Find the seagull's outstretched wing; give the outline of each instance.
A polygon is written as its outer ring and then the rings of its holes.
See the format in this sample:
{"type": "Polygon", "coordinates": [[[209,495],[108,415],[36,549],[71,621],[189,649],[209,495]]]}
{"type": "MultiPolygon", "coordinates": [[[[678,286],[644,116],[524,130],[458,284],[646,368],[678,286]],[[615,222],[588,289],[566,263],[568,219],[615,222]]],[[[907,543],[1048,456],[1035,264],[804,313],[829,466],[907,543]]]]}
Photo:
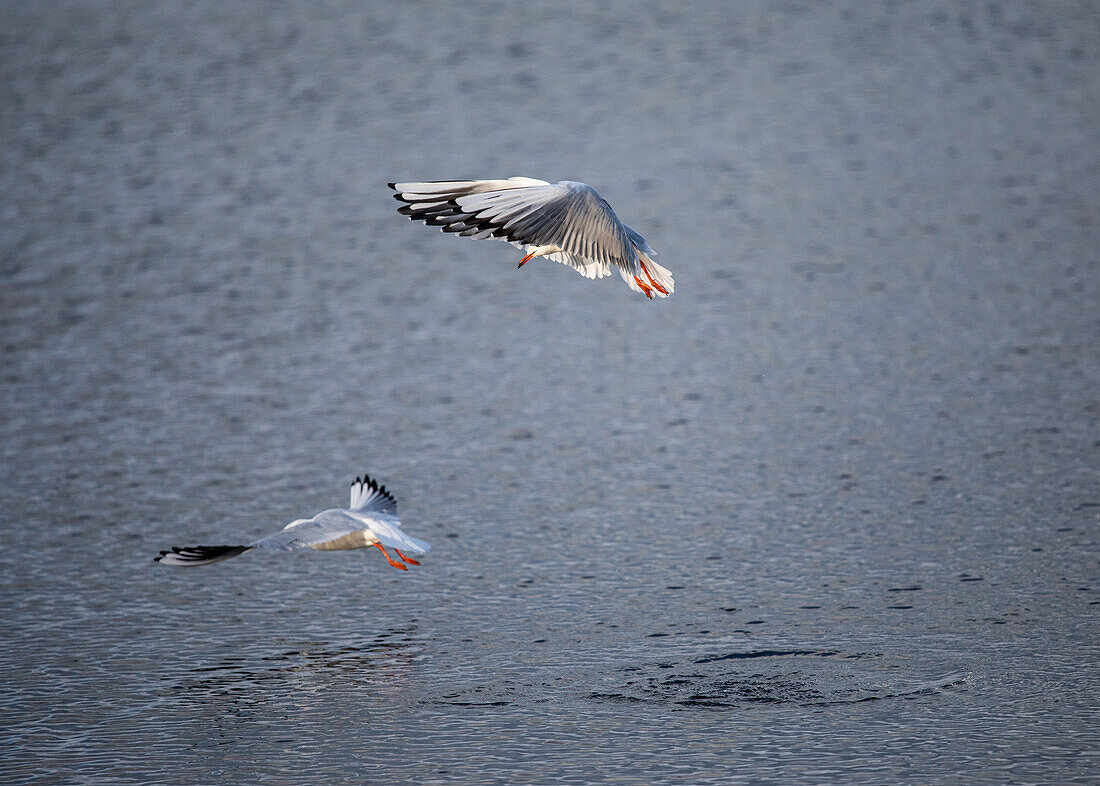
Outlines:
{"type": "Polygon", "coordinates": [[[163,564],[189,567],[203,565],[233,557],[253,549],[261,549],[273,551],[289,551],[307,548],[335,540],[362,529],[364,525],[347,512],[333,509],[324,511],[311,519],[299,519],[287,525],[283,530],[247,545],[176,547],[163,551],[154,559],[163,564]]]}
{"type": "Polygon", "coordinates": [[[249,546],[200,546],[189,547],[173,547],[169,550],[162,551],[154,560],[163,564],[188,567],[208,564],[236,556],[249,550],[249,546]]]}
{"type": "Polygon", "coordinates": [[[375,511],[396,514],[397,506],[395,498],[385,487],[365,474],[362,479],[358,478],[351,484],[350,502],[349,509],[362,512],[375,511]]]}
{"type": "Polygon", "coordinates": [[[560,250],[545,254],[547,258],[569,265],[589,279],[609,275],[612,267],[633,278],[641,272],[633,238],[637,236],[645,250],[649,248],[642,237],[622,223],[606,201],[593,189],[584,183],[565,181],[553,184],[528,178],[511,178],[506,180],[481,180],[391,183],[396,199],[405,203],[398,212],[430,225],[441,227],[442,231],[477,238],[497,237],[526,250],[553,246],[560,250]]]}

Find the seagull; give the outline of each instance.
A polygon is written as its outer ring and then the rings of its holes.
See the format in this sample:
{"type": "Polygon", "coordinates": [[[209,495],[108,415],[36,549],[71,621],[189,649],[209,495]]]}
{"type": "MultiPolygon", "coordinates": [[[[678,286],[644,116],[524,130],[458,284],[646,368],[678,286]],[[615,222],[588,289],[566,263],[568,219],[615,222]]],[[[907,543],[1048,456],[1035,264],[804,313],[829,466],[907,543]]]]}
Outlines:
{"type": "Polygon", "coordinates": [[[425,554],[430,548],[428,543],[405,534],[401,529],[395,499],[384,487],[365,475],[351,483],[350,506],[346,509],[328,509],[308,519],[298,519],[289,524],[281,531],[247,545],[174,547],[161,552],[154,560],[163,564],[190,567],[208,564],[233,557],[253,549],[287,551],[309,548],[317,550],[348,550],[373,546],[381,550],[389,564],[396,569],[406,570],[406,564],[419,565],[418,561],[405,555],[400,549],[416,554],[425,554]],[[385,550],[388,545],[402,561],[394,561],[385,550]]]}
{"type": "Polygon", "coordinates": [[[607,202],[589,185],[571,180],[554,183],[522,177],[494,180],[470,180],[388,183],[398,201],[405,203],[397,212],[467,238],[500,238],[525,251],[518,268],[533,258],[544,257],[570,266],[587,278],[600,278],[610,275],[613,267],[632,290],[650,297],[666,297],[675,290],[671,272],[652,261],[656,254],[640,234],[620,220],[607,202]]]}

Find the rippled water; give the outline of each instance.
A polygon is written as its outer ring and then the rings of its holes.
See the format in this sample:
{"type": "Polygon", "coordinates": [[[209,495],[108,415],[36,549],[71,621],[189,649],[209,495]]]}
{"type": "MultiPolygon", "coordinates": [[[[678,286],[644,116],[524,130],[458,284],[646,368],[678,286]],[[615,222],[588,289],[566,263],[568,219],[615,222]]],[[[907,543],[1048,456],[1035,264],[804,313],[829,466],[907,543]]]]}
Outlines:
{"type": "Polygon", "coordinates": [[[436,6],[73,3],[4,6],[0,125],[1,472],[0,773],[6,782],[795,782],[1088,783],[1097,781],[1100,468],[1100,269],[1096,215],[1098,18],[1091,6],[867,4],[436,6]],[[401,220],[383,184],[390,179],[517,175],[590,181],[657,250],[678,281],[674,297],[650,304],[612,280],[592,282],[554,264],[524,266],[504,244],[462,242],[401,220]],[[373,553],[253,554],[189,572],[154,565],[156,551],[176,543],[234,543],[343,502],[351,479],[367,470],[395,490],[408,532],[433,543],[422,567],[399,574],[373,553]]]}

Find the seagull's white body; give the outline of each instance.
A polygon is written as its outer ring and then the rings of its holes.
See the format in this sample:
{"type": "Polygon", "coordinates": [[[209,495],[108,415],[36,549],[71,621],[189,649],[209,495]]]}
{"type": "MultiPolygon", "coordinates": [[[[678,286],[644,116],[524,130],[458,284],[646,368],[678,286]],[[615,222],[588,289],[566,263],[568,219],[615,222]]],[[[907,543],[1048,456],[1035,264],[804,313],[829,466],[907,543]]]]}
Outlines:
{"type": "Polygon", "coordinates": [[[641,235],[621,221],[606,201],[590,186],[575,181],[548,182],[530,178],[516,177],[498,180],[473,180],[389,183],[399,201],[405,203],[398,212],[460,236],[502,239],[525,251],[520,267],[533,257],[544,257],[570,266],[588,278],[601,278],[616,270],[631,289],[650,297],[666,297],[675,290],[671,272],[652,261],[656,254],[641,235]]]}
{"type": "Polygon", "coordinates": [[[365,475],[351,484],[350,508],[325,510],[311,518],[294,520],[279,532],[246,545],[177,547],[161,552],[155,560],[167,565],[188,566],[202,565],[230,558],[250,550],[288,551],[306,548],[317,550],[347,550],[374,546],[381,549],[390,565],[405,570],[404,563],[419,564],[405,556],[401,550],[414,554],[425,554],[430,548],[428,543],[408,535],[402,531],[394,497],[387,490],[365,475]],[[385,547],[393,548],[403,562],[396,562],[386,554],[385,547]]]}

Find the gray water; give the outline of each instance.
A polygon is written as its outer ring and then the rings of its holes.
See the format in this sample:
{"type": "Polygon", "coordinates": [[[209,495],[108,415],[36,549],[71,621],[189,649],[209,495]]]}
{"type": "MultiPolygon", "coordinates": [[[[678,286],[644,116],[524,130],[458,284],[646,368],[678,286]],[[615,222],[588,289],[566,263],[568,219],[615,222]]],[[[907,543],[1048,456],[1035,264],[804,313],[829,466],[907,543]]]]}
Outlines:
{"type": "Polygon", "coordinates": [[[6,3],[0,8],[0,289],[1,775],[6,782],[355,783],[367,782],[1086,783],[1100,780],[1100,548],[1100,14],[1091,3],[436,4],[6,3]],[[589,181],[658,251],[677,279],[673,297],[650,303],[615,280],[587,281],[561,265],[535,261],[517,272],[515,248],[448,237],[398,217],[386,180],[521,176],[589,181]],[[245,556],[194,571],[158,567],[150,558],[167,545],[248,541],[345,500],[349,481],[366,470],[396,492],[407,531],[433,543],[420,568],[394,572],[375,551],[245,556]]]}

